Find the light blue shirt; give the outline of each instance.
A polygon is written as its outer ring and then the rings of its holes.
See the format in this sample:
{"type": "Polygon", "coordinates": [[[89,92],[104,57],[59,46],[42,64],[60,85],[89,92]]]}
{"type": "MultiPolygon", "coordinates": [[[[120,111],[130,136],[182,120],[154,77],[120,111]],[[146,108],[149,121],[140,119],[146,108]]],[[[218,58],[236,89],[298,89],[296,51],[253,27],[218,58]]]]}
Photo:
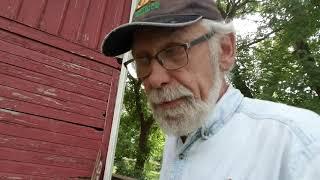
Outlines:
{"type": "Polygon", "coordinates": [[[240,91],[230,86],[224,96],[219,100],[215,109],[209,114],[207,123],[197,131],[188,136],[184,144],[179,137],[167,136],[160,176],[160,180],[320,180],[320,116],[311,111],[277,103],[243,97],[240,91]]]}

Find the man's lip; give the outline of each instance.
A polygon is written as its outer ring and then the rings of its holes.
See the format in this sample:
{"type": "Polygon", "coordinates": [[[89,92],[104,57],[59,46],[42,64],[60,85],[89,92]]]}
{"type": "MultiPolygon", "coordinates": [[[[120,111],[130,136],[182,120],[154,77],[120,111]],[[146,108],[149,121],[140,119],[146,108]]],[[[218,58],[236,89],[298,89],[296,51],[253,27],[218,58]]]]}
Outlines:
{"type": "Polygon", "coordinates": [[[162,102],[158,104],[156,104],[157,107],[164,108],[173,108],[179,105],[183,99],[185,97],[182,97],[169,101],[162,102]]]}

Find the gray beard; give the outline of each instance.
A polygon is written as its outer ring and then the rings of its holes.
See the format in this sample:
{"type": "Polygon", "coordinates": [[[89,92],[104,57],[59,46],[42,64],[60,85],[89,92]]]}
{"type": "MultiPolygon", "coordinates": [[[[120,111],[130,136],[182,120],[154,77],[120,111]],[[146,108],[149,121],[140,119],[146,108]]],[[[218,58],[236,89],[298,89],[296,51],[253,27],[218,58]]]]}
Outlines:
{"type": "Polygon", "coordinates": [[[188,89],[181,85],[174,87],[164,87],[160,89],[151,90],[147,95],[150,104],[153,112],[154,117],[164,132],[169,135],[180,136],[184,136],[189,134],[193,132],[204,125],[207,120],[208,115],[215,107],[216,103],[219,99],[219,95],[222,84],[222,77],[223,75],[218,69],[214,75],[213,85],[210,90],[208,98],[206,101],[199,99],[195,99],[192,92],[188,89]],[[169,101],[183,97],[183,103],[176,108],[168,109],[163,109],[155,106],[154,103],[159,103],[165,101],[169,101]]]}

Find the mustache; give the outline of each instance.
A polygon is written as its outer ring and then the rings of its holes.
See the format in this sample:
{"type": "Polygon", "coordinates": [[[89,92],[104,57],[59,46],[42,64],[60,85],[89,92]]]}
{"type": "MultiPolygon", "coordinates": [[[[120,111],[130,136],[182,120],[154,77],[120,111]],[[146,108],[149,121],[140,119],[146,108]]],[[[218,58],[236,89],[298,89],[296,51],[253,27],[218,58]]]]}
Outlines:
{"type": "Polygon", "coordinates": [[[157,89],[153,89],[148,92],[147,91],[147,96],[150,103],[155,104],[159,104],[161,103],[170,101],[184,97],[188,98],[189,99],[194,99],[194,95],[193,94],[190,90],[185,87],[181,85],[176,85],[178,86],[168,86],[157,89]]]}

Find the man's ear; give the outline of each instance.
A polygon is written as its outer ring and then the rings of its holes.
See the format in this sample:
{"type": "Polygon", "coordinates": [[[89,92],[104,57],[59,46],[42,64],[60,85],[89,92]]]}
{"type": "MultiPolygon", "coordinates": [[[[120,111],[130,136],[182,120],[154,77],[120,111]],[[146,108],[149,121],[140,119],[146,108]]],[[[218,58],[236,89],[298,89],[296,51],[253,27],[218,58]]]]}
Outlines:
{"type": "Polygon", "coordinates": [[[235,35],[234,33],[230,33],[223,37],[220,42],[221,50],[219,66],[220,64],[220,70],[224,72],[229,71],[233,65],[235,61],[236,49],[235,35]]]}

